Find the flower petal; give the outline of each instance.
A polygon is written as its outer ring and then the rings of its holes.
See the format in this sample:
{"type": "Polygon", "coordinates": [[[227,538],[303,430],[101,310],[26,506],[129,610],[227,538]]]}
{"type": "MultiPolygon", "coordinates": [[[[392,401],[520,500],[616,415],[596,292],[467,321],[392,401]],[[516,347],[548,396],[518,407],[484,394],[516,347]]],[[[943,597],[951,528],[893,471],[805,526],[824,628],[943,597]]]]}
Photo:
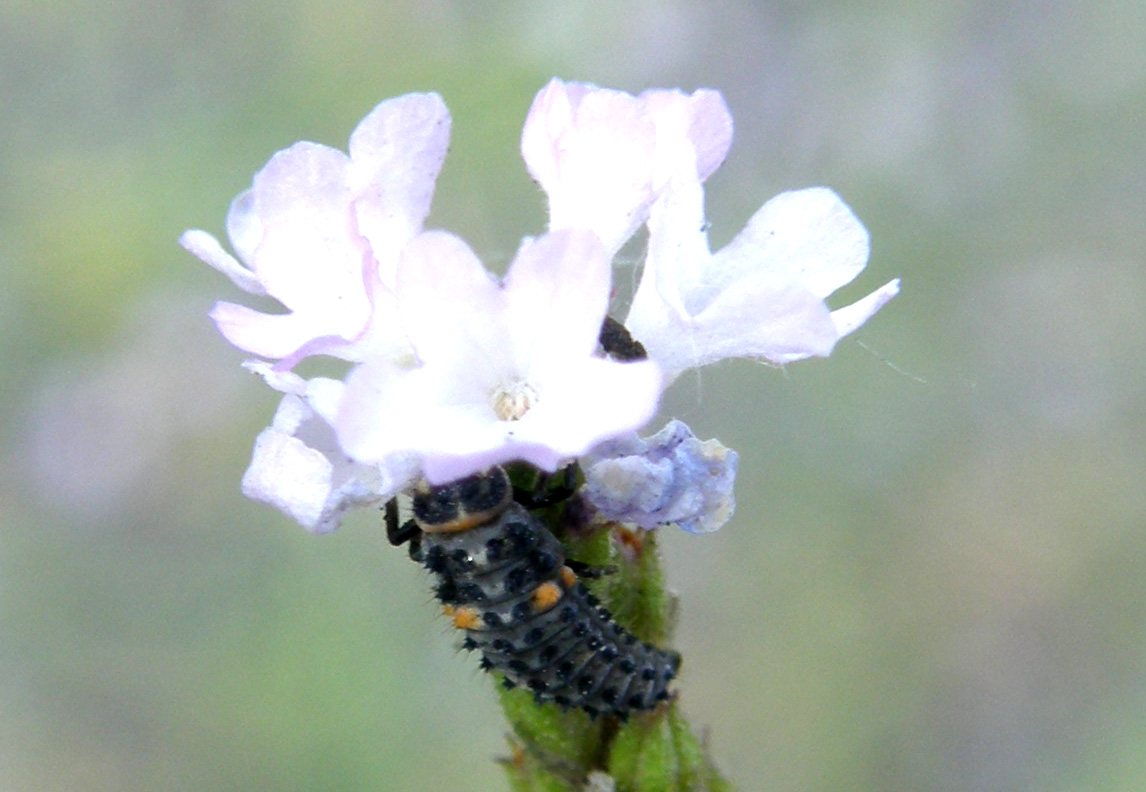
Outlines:
{"type": "Polygon", "coordinates": [[[886,287],[869,303],[864,301],[834,317],[822,299],[863,270],[868,254],[868,233],[833,191],[817,188],[784,193],[766,203],[727,247],[710,255],[704,230],[703,190],[697,177],[678,173],[650,213],[650,234],[645,269],[625,324],[664,370],[669,381],[683,370],[729,357],[762,358],[778,364],[830,353],[844,328],[855,329],[895,293],[886,287]]]}
{"type": "Polygon", "coordinates": [[[702,90],[688,95],[676,90],[650,90],[638,96],[581,83],[567,83],[554,79],[536,96],[523,129],[522,154],[533,177],[549,195],[550,230],[577,227],[595,230],[611,255],[619,249],[647,217],[649,209],[669,179],[678,172],[689,171],[705,180],[722,162],[731,143],[732,121],[721,95],[713,90],[702,90]]]}
{"type": "Polygon", "coordinates": [[[641,279],[633,298],[625,324],[639,341],[654,333],[663,322],[662,313],[667,311],[679,317],[685,317],[702,308],[714,287],[709,285],[713,277],[711,256],[705,231],[704,194],[699,178],[693,174],[681,174],[673,179],[662,197],[653,208],[649,220],[648,248],[641,279]]]}
{"type": "Polygon", "coordinates": [[[462,373],[451,367],[425,366],[413,369],[402,369],[383,359],[375,359],[357,366],[347,378],[344,394],[334,424],[342,448],[353,458],[363,462],[376,462],[394,453],[409,451],[420,455],[449,453],[470,454],[496,443],[498,422],[488,397],[488,389],[474,386],[462,373]]]}
{"type": "Polygon", "coordinates": [[[449,141],[449,114],[437,94],[412,94],[382,102],[360,123],[350,138],[350,156],[327,146],[303,141],[275,154],[254,178],[252,187],[235,198],[227,215],[227,231],[239,259],[226,254],[217,241],[200,231],[184,234],[183,245],[249,292],[274,296],[294,319],[271,316],[261,320],[252,310],[229,306],[217,310],[217,318],[230,339],[252,353],[279,355],[281,366],[292,366],[304,357],[323,353],[355,361],[375,354],[408,359],[410,350],[397,320],[392,292],[399,251],[422,227],[449,141]]]}
{"type": "Polygon", "coordinates": [[[450,133],[450,115],[440,96],[433,92],[401,96],[381,103],[359,124],[350,137],[351,183],[359,233],[369,241],[382,283],[393,289],[398,257],[402,247],[422,229],[422,223],[429,212],[436,180],[448,149],[450,133]]]}
{"type": "Polygon", "coordinates": [[[281,402],[272,425],[257,437],[251,464],[243,477],[242,492],[248,497],[278,508],[308,530],[317,533],[324,533],[335,529],[349,510],[380,503],[409,486],[417,475],[416,462],[409,457],[391,457],[385,464],[368,466],[351,463],[335,448],[331,429],[302,399],[288,394],[281,402]]]}
{"type": "Polygon", "coordinates": [[[548,370],[543,378],[538,378],[538,404],[519,421],[508,424],[515,442],[545,444],[566,459],[579,456],[607,438],[641,427],[655,414],[662,386],[661,367],[649,360],[624,363],[592,357],[564,361],[564,365],[548,370]]]}
{"type": "Polygon", "coordinates": [[[303,398],[307,395],[308,381],[292,371],[286,370],[280,370],[267,361],[254,359],[248,359],[241,364],[244,369],[261,377],[268,386],[281,393],[293,395],[303,398]]]}
{"type": "Polygon", "coordinates": [[[179,244],[202,261],[228,277],[237,287],[249,293],[262,296],[267,293],[256,275],[223,249],[221,245],[215,237],[202,230],[189,230],[180,235],[179,244]]]}
{"type": "Polygon", "coordinates": [[[674,419],[649,439],[624,438],[604,444],[592,452],[582,465],[587,480],[580,493],[607,520],[636,524],[647,530],[672,522],[691,533],[707,533],[719,529],[730,519],[735,507],[733,489],[738,461],[737,454],[714,439],[700,442],[683,422],[674,419]]]}
{"type": "Polygon", "coordinates": [[[849,207],[829,188],[817,187],[781,193],[770,200],[756,212],[742,231],[719,254],[721,279],[726,285],[747,272],[769,271],[781,278],[796,280],[822,299],[853,280],[865,267],[869,254],[869,234],[849,207]]]}
{"type": "Polygon", "coordinates": [[[838,338],[829,312],[823,301],[798,282],[777,283],[770,273],[746,276],[720,294],[699,314],[693,318],[690,335],[699,354],[688,367],[705,365],[729,357],[762,358],[774,363],[781,364],[813,356],[827,356],[838,338]]]}
{"type": "Polygon", "coordinates": [[[723,162],[731,146],[733,135],[733,119],[723,97],[718,91],[702,89],[693,93],[690,98],[688,135],[696,151],[696,166],[698,178],[704,182],[723,162]]]}
{"type": "Polygon", "coordinates": [[[324,325],[313,322],[306,313],[276,314],[265,314],[241,305],[219,300],[209,313],[220,332],[231,344],[248,353],[272,359],[282,359],[290,356],[325,330],[324,325]]]}
{"type": "Polygon", "coordinates": [[[731,115],[720,92],[709,89],[701,89],[689,95],[677,90],[652,90],[643,92],[638,98],[657,127],[657,149],[654,185],[658,191],[676,174],[683,172],[689,175],[695,174],[702,183],[722,164],[731,146],[733,128],[731,115]]]}
{"type": "Polygon", "coordinates": [[[510,341],[516,349],[515,362],[523,374],[591,355],[597,347],[599,333],[608,305],[611,286],[611,260],[595,234],[584,230],[566,230],[524,240],[506,276],[504,286],[504,305],[506,328],[510,341]]]}
{"type": "Polygon", "coordinates": [[[273,506],[286,514],[308,530],[319,532],[333,528],[323,523],[322,519],[327,499],[331,492],[332,464],[323,454],[307,446],[288,432],[272,426],[260,433],[256,441],[251,463],[242,480],[242,492],[246,497],[273,506]]]}
{"type": "Polygon", "coordinates": [[[335,424],[342,447],[355,459],[369,463],[401,452],[414,453],[421,458],[425,476],[432,483],[445,483],[493,465],[520,459],[550,471],[605,439],[643,425],[655,411],[660,391],[660,370],[649,361],[625,364],[587,358],[583,367],[573,367],[564,381],[543,384],[537,405],[517,421],[498,420],[484,394],[466,394],[454,379],[443,380],[432,366],[404,371],[380,360],[358,366],[347,380],[346,392],[335,424]]]}
{"type": "Polygon", "coordinates": [[[253,190],[256,209],[263,226],[263,236],[251,263],[268,292],[292,311],[306,313],[309,321],[326,326],[326,334],[352,339],[363,329],[371,310],[363,284],[364,259],[369,256],[365,243],[351,227],[350,205],[349,160],[341,151],[303,141],[277,153],[255,177],[253,190]]]}
{"type": "Polygon", "coordinates": [[[610,268],[606,253],[592,232],[567,230],[524,242],[503,287],[491,278],[463,241],[442,232],[424,232],[404,252],[398,269],[398,297],[409,335],[422,365],[404,370],[384,360],[369,360],[351,373],[335,424],[342,447],[356,460],[370,463],[399,452],[417,453],[431,482],[451,480],[500,462],[522,459],[549,470],[606,438],[643,424],[655,410],[661,386],[659,368],[650,362],[623,364],[594,357],[610,286],[610,268]],[[524,410],[507,417],[496,406],[502,389],[523,394],[524,410]]]}
{"type": "Polygon", "coordinates": [[[859,301],[850,305],[832,312],[831,317],[836,329],[837,336],[841,338],[849,334],[861,326],[895,296],[899,293],[900,284],[899,279],[894,279],[859,301]]]}
{"type": "Polygon", "coordinates": [[[233,248],[241,260],[248,263],[252,261],[255,251],[262,240],[264,228],[255,208],[255,195],[253,189],[247,189],[232,200],[226,219],[226,229],[233,248]]]}
{"type": "Polygon", "coordinates": [[[549,196],[550,231],[566,228],[588,228],[597,233],[610,251],[617,251],[643,221],[645,212],[655,197],[652,176],[656,151],[656,126],[640,104],[630,94],[577,83],[566,84],[554,79],[538,94],[527,116],[522,137],[522,155],[532,176],[549,196]]]}
{"type": "Polygon", "coordinates": [[[642,314],[640,325],[632,325],[633,333],[644,345],[650,357],[664,369],[666,381],[670,382],[686,369],[703,366],[730,357],[762,358],[780,364],[811,356],[829,354],[837,338],[831,316],[822,301],[798,283],[777,284],[769,274],[744,279],[720,294],[696,317],[677,312],[665,305],[658,314],[642,314]]]}
{"type": "Polygon", "coordinates": [[[502,288],[460,238],[444,232],[432,231],[417,236],[404,250],[397,273],[397,295],[403,323],[410,341],[420,360],[458,369],[485,368],[492,371],[492,377],[512,363],[512,349],[505,346],[504,308],[505,298],[502,288]]]}

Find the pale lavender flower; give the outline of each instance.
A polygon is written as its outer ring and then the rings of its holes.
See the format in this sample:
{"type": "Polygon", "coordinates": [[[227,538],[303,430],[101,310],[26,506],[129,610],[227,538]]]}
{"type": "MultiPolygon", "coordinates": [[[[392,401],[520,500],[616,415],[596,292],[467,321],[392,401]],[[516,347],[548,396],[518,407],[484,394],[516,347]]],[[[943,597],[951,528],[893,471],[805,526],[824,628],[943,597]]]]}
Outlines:
{"type": "Polygon", "coordinates": [[[205,231],[187,231],[180,243],[247,292],[276,298],[289,312],[271,316],[231,302],[218,302],[211,315],[229,342],[266,360],[247,363],[285,396],[272,426],[261,434],[243,488],[250,497],[275,505],[315,532],[331,529],[350,508],[383,500],[423,475],[435,484],[500,463],[523,459],[547,471],[591,453],[590,484],[600,513],[647,526],[674,521],[693,531],[715,530],[731,511],[735,454],[718,445],[701,444],[674,423],[632,453],[621,447],[655,412],[660,393],[682,370],[736,355],[781,363],[830,352],[836,340],[859,327],[899,290],[895,280],[854,304],[831,312],[823,300],[862,271],[869,255],[867,232],[839,197],[823,187],[782,194],[766,204],[727,248],[711,254],[704,229],[703,181],[721,164],[731,144],[732,120],[719,92],[652,90],[636,95],[553,79],[534,99],[520,142],[525,164],[549,197],[549,234],[524,241],[504,282],[494,279],[460,238],[422,229],[449,138],[449,112],[436,94],[412,94],[383,102],[354,130],[347,153],[305,141],[276,154],[232,205],[226,227],[237,258],[205,231]],[[644,223],[649,227],[648,253],[626,324],[651,359],[623,364],[597,354],[598,335],[610,298],[611,259],[644,223]],[[319,353],[359,364],[345,380],[304,380],[288,370],[302,358],[319,353]]]}
{"type": "Polygon", "coordinates": [[[242,492],[249,498],[275,507],[315,534],[335,530],[349,512],[380,503],[409,487],[420,474],[417,459],[408,455],[395,454],[378,464],[363,464],[349,458],[338,445],[331,423],[344,387],[341,381],[324,378],[303,379],[292,373],[275,371],[265,362],[249,361],[244,366],[263,377],[271,387],[285,394],[270,426],[259,434],[255,443],[251,463],[242,480],[242,492]]]}
{"type": "Polygon", "coordinates": [[[720,165],[727,153],[732,137],[732,120],[722,97],[717,91],[703,89],[689,95],[676,90],[650,90],[636,96],[583,83],[566,83],[554,78],[535,98],[523,128],[521,150],[529,172],[545,191],[549,200],[549,229],[580,228],[593,230],[613,255],[648,218],[648,212],[685,157],[703,181],[720,165]]]}
{"type": "Polygon", "coordinates": [[[735,507],[733,491],[738,459],[737,454],[714,439],[699,441],[684,422],[673,420],[653,436],[643,439],[633,434],[604,443],[589,454],[582,464],[587,481],[581,492],[602,518],[650,529],[666,524],[675,524],[692,533],[707,533],[719,529],[730,519],[735,507]]]}
{"type": "Polygon", "coordinates": [[[768,202],[729,245],[713,255],[708,248],[702,182],[722,163],[732,141],[732,121],[720,93],[704,89],[689,95],[669,90],[651,90],[635,96],[590,85],[553,80],[535,97],[522,134],[522,152],[531,173],[549,196],[550,230],[571,227],[591,228],[613,254],[646,222],[650,236],[643,274],[625,324],[666,372],[666,385],[683,371],[729,357],[751,357],[781,364],[815,355],[828,356],[838,339],[858,328],[899,291],[896,279],[852,305],[831,312],[823,300],[862,272],[870,252],[867,231],[835,193],[822,187],[785,193],[768,202]]]}
{"type": "Polygon", "coordinates": [[[443,483],[499,463],[522,459],[550,472],[601,441],[641,426],[655,411],[661,388],[660,371],[652,361],[621,363],[596,356],[597,340],[609,299],[611,267],[608,255],[593,232],[569,229],[524,241],[503,282],[495,280],[461,239],[442,232],[427,232],[409,243],[400,260],[396,292],[403,325],[420,365],[403,369],[384,359],[369,360],[352,371],[335,425],[342,448],[359,462],[381,462],[397,453],[417,454],[431,483],[443,483]]]}
{"type": "Polygon", "coordinates": [[[394,318],[393,277],[400,249],[421,230],[448,145],[450,118],[441,98],[435,94],[411,94],[381,103],[358,125],[350,139],[349,154],[318,144],[303,141],[277,153],[255,177],[251,188],[235,198],[227,219],[227,232],[239,260],[228,254],[214,237],[200,230],[187,231],[180,243],[249,293],[274,297],[289,311],[284,314],[266,314],[223,300],[210,312],[220,331],[234,346],[261,357],[280,361],[279,368],[288,368],[307,355],[326,354],[353,361],[378,354],[399,358],[405,351],[404,337],[394,318]]]}
{"type": "Polygon", "coordinates": [[[625,324],[645,346],[651,358],[663,365],[668,383],[684,370],[731,357],[750,357],[781,364],[812,356],[828,356],[839,339],[858,328],[899,291],[899,280],[893,280],[852,305],[831,312],[824,300],[864,270],[869,252],[868,232],[842,200],[828,188],[813,188],[783,193],[766,203],[728,245],[713,255],[708,248],[701,182],[687,167],[674,178],[650,213],[648,250],[641,279],[625,324]]]}

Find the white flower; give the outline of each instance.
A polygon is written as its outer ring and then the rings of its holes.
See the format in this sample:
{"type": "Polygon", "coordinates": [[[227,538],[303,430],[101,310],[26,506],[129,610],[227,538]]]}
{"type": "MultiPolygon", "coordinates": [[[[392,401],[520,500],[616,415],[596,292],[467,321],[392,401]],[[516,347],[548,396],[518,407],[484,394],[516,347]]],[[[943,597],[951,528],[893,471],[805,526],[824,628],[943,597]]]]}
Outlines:
{"type": "Polygon", "coordinates": [[[444,483],[501,462],[523,459],[549,472],[601,441],[641,426],[655,411],[661,387],[660,370],[651,362],[618,363],[595,355],[600,327],[607,308],[611,283],[609,257],[594,233],[569,230],[525,240],[502,284],[493,279],[462,240],[443,232],[427,232],[409,243],[400,260],[397,282],[398,302],[403,324],[421,365],[403,370],[383,358],[367,361],[351,373],[335,426],[342,449],[359,462],[380,462],[401,451],[417,454],[431,483],[444,483]]]}
{"type": "Polygon", "coordinates": [[[250,362],[245,367],[263,376],[272,387],[285,393],[271,425],[257,436],[251,463],[242,480],[242,492],[249,498],[278,508],[309,531],[323,533],[336,529],[349,511],[381,503],[409,486],[418,475],[417,461],[410,456],[395,455],[381,464],[368,465],[351,461],[338,446],[330,421],[330,416],[341,397],[343,382],[321,378],[306,381],[293,374],[273,371],[266,363],[250,362]]]}
{"type": "Polygon", "coordinates": [[[688,168],[677,174],[650,213],[648,250],[644,271],[625,324],[663,369],[669,382],[685,369],[702,366],[727,357],[763,358],[778,365],[815,355],[827,356],[841,337],[857,329],[899,291],[896,279],[852,305],[832,312],[823,301],[834,291],[853,280],[865,267],[869,251],[868,232],[838,196],[826,187],[782,193],[765,204],[731,243],[713,255],[707,247],[701,181],[688,168]]]}
{"type": "Polygon", "coordinates": [[[549,229],[579,228],[594,230],[612,255],[646,221],[650,208],[685,156],[702,181],[722,163],[731,142],[732,121],[722,97],[716,90],[698,90],[690,96],[676,90],[649,90],[638,96],[581,83],[567,83],[554,79],[536,96],[525,122],[521,144],[522,155],[531,174],[546,192],[549,200],[549,229]]]}
{"type": "Polygon", "coordinates": [[[499,463],[522,459],[550,472],[614,439],[591,459],[599,510],[642,525],[676,520],[690,530],[711,530],[728,516],[735,454],[685,437],[672,424],[643,447],[622,453],[623,441],[654,414],[661,390],[685,369],[736,355],[782,363],[830,352],[837,340],[860,326],[899,290],[895,280],[847,308],[830,311],[824,300],[863,271],[868,255],[868,233],[838,196],[822,187],[783,194],[768,202],[729,245],[713,255],[705,233],[703,181],[721,164],[731,144],[732,120],[719,92],[655,90],[636,95],[553,79],[534,99],[520,142],[525,164],[549,197],[549,234],[524,241],[504,281],[494,279],[460,238],[422,229],[449,140],[449,114],[436,94],[412,94],[380,103],[350,137],[349,154],[304,141],[276,154],[231,205],[226,228],[237,258],[205,231],[187,231],[180,243],[248,293],[275,298],[288,312],[271,315],[229,302],[216,303],[211,315],[230,343],[265,360],[247,364],[285,397],[271,427],[261,433],[243,487],[248,496],[279,507],[312,531],[331,530],[350,507],[378,503],[422,476],[442,484],[499,463]],[[610,297],[612,258],[644,223],[649,231],[647,257],[626,324],[651,359],[623,363],[601,356],[596,348],[610,297]],[[358,364],[345,381],[297,376],[289,371],[300,359],[318,353],[358,364]]]}
{"type": "Polygon", "coordinates": [[[728,357],[756,357],[780,364],[815,355],[828,356],[838,339],[855,330],[898,292],[898,281],[892,281],[853,305],[832,312],[823,300],[863,271],[869,252],[867,231],[837,195],[824,187],[785,193],[766,203],[731,244],[715,254],[709,251],[705,229],[703,181],[721,164],[731,143],[732,121],[721,95],[704,89],[687,96],[679,91],[653,90],[635,96],[589,85],[554,80],[535,97],[522,135],[522,151],[530,172],[549,195],[550,229],[590,228],[599,235],[613,254],[647,221],[650,236],[643,274],[625,325],[666,372],[666,385],[684,370],[728,357]]]}
{"type": "Polygon", "coordinates": [[[221,333],[235,346],[261,357],[283,361],[280,367],[288,368],[304,356],[322,353],[354,361],[373,354],[400,356],[406,344],[394,318],[393,275],[402,246],[421,230],[448,143],[450,120],[444,104],[437,94],[411,94],[381,103],[359,124],[350,138],[349,155],[317,143],[301,142],[277,153],[254,178],[252,188],[236,197],[227,218],[227,232],[239,260],[228,254],[214,237],[200,230],[187,231],[180,239],[182,245],[249,293],[273,297],[289,310],[284,314],[265,314],[231,302],[218,302],[211,313],[221,333]]]}

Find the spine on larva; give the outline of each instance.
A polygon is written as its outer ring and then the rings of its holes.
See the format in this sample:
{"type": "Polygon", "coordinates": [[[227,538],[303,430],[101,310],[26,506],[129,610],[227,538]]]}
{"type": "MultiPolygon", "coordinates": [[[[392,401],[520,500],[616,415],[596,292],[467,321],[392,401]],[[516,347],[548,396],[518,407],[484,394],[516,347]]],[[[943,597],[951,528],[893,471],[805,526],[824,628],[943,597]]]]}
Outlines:
{"type": "Polygon", "coordinates": [[[669,684],[679,669],[680,655],[645,644],[619,625],[565,563],[564,548],[543,523],[499,491],[508,488],[508,482],[491,481],[488,474],[484,480],[464,481],[447,488],[435,488],[415,499],[415,517],[424,533],[412,554],[437,577],[436,596],[442,601],[455,626],[465,632],[464,648],[481,651],[483,669],[500,671],[509,686],[523,686],[540,701],[552,701],[565,708],[580,707],[592,716],[609,715],[623,719],[633,710],[648,710],[670,697],[669,684]],[[480,494],[467,503],[459,488],[480,494]],[[490,501],[501,499],[494,508],[490,501]]]}

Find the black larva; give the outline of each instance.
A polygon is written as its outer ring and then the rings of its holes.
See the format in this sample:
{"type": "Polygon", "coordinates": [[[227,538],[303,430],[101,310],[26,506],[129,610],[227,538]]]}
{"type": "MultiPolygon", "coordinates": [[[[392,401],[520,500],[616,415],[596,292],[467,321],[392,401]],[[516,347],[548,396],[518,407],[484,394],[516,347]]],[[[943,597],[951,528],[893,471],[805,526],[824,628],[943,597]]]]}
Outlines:
{"type": "Polygon", "coordinates": [[[506,472],[498,469],[414,494],[414,525],[398,526],[396,506],[387,508],[387,530],[393,543],[411,540],[411,555],[438,577],[435,592],[456,626],[465,631],[464,648],[481,650],[483,669],[500,671],[509,687],[524,686],[540,701],[552,701],[565,708],[579,707],[593,716],[608,714],[623,719],[633,710],[648,710],[670,697],[668,686],[679,668],[680,655],[645,644],[616,623],[565,562],[564,548],[540,520],[514,501],[506,472]]]}

